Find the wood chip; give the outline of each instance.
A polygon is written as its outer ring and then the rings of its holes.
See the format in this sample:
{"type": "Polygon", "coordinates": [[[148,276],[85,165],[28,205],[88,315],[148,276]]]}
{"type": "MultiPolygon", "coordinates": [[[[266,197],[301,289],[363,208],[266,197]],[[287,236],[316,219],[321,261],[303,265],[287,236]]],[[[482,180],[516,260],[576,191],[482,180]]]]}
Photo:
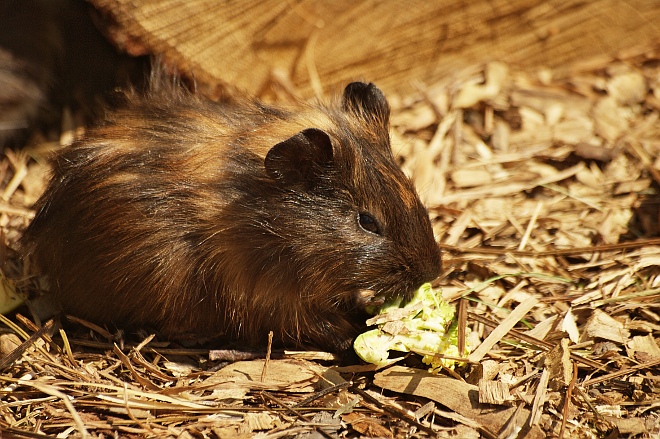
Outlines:
{"type": "Polygon", "coordinates": [[[613,341],[617,343],[624,344],[626,343],[630,334],[623,324],[600,310],[596,308],[584,328],[584,333],[583,337],[592,338],[598,338],[613,341]]]}
{"type": "Polygon", "coordinates": [[[500,341],[515,325],[521,319],[535,306],[540,302],[534,297],[530,297],[518,306],[502,321],[498,327],[493,330],[487,338],[483,341],[481,345],[468,356],[469,361],[474,362],[480,361],[494,345],[500,341]]]}
{"type": "Polygon", "coordinates": [[[505,405],[507,401],[511,401],[513,399],[509,391],[509,386],[503,382],[481,379],[478,384],[479,392],[479,402],[483,404],[505,405]]]}

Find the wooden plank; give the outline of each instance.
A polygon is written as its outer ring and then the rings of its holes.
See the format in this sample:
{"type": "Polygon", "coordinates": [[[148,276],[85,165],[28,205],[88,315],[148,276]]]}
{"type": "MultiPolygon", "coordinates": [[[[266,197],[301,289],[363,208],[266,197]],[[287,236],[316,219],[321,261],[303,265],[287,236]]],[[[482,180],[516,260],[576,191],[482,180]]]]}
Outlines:
{"type": "Polygon", "coordinates": [[[273,71],[283,72],[305,96],[313,95],[314,78],[326,92],[352,79],[376,80],[385,91],[406,93],[419,81],[430,84],[450,75],[456,75],[465,67],[498,59],[521,68],[562,67],[572,62],[598,56],[609,56],[630,48],[660,44],[660,2],[656,0],[595,0],[587,2],[576,0],[463,0],[390,2],[383,0],[317,2],[312,0],[284,1],[276,0],[225,1],[205,0],[90,0],[117,22],[110,34],[121,46],[134,53],[157,53],[181,71],[190,73],[204,90],[211,93],[218,84],[230,84],[255,94],[267,87],[273,71]]]}

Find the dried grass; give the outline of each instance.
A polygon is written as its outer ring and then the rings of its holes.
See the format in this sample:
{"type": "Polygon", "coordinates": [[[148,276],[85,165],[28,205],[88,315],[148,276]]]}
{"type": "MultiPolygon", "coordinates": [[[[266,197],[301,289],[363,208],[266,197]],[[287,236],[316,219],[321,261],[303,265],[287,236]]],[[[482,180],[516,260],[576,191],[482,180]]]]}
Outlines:
{"type": "MultiPolygon", "coordinates": [[[[455,373],[430,374],[420,368],[397,366],[378,372],[364,366],[337,368],[324,360],[289,355],[286,359],[256,359],[227,363],[210,359],[207,350],[186,350],[155,341],[149,336],[124,340],[102,328],[77,324],[81,332],[49,331],[18,317],[3,318],[0,353],[0,428],[7,437],[79,436],[286,437],[311,432],[326,437],[422,437],[426,436],[501,437],[521,431],[529,437],[656,437],[660,432],[660,346],[660,246],[658,218],[660,210],[660,48],[655,47],[565,68],[560,78],[545,70],[529,76],[497,63],[457,73],[440,84],[419,85],[417,95],[392,97],[395,150],[405,170],[412,176],[431,211],[438,239],[445,251],[444,272],[438,282],[446,298],[462,305],[459,314],[469,328],[468,343],[475,347],[467,365],[455,373]]],[[[29,147],[21,151],[6,151],[0,163],[0,212],[2,271],[24,291],[34,286],[35,281],[14,250],[21,231],[33,215],[30,206],[42,190],[44,169],[39,148],[29,147]]],[[[40,148],[53,146],[34,140],[40,148]]]]}

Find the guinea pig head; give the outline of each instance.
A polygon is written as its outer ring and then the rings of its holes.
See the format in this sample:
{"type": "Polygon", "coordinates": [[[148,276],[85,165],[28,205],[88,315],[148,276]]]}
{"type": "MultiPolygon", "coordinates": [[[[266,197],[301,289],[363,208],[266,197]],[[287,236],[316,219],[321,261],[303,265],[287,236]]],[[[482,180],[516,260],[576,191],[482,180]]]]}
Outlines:
{"type": "Polygon", "coordinates": [[[301,294],[317,301],[326,301],[328,306],[352,309],[364,308],[371,300],[401,296],[408,297],[423,283],[436,279],[441,269],[440,251],[434,238],[428,213],[420,200],[410,179],[406,177],[396,163],[391,150],[389,131],[389,106],[382,92],[372,84],[352,83],[346,87],[340,107],[329,113],[334,122],[331,129],[308,128],[272,147],[266,156],[264,164],[268,176],[275,181],[281,198],[276,205],[294,209],[295,215],[276,213],[268,222],[273,233],[287,237],[290,258],[294,260],[298,275],[305,287],[301,294]]]}

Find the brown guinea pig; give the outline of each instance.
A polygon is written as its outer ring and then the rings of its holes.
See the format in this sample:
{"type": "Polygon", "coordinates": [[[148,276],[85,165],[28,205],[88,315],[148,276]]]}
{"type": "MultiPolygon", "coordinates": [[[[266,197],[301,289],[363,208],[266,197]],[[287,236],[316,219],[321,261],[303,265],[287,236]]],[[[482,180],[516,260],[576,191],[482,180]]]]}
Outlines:
{"type": "Polygon", "coordinates": [[[54,159],[52,180],[36,207],[38,213],[23,237],[36,263],[50,279],[51,288],[66,312],[100,323],[112,323],[124,327],[147,326],[169,336],[192,334],[203,336],[223,334],[252,345],[263,345],[272,329],[277,346],[316,347],[339,353],[349,350],[353,339],[365,326],[364,308],[372,298],[407,295],[439,274],[441,260],[428,215],[411,182],[395,163],[389,142],[389,106],[382,92],[374,85],[358,82],[347,85],[339,105],[311,107],[293,112],[255,102],[217,103],[181,93],[153,93],[145,97],[131,96],[124,108],[110,113],[102,126],[89,130],[84,139],[61,151],[54,159]]]}

